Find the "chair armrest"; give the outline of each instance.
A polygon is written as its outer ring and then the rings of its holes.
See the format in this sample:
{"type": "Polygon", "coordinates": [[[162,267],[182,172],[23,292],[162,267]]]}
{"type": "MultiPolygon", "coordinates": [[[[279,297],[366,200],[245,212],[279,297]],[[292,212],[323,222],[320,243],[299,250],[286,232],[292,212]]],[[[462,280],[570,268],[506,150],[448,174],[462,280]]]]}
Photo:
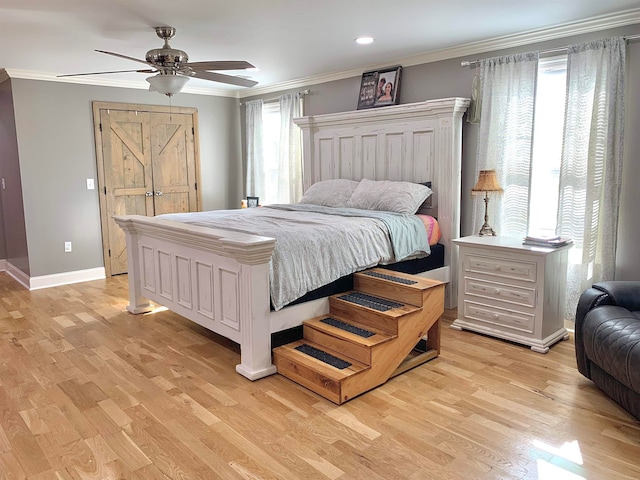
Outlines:
{"type": "Polygon", "coordinates": [[[593,288],[605,293],[610,297],[610,301],[608,303],[622,307],[632,311],[640,311],[640,281],[609,281],[605,282],[600,282],[593,285],[593,288]]]}
{"type": "Polygon", "coordinates": [[[612,304],[612,300],[608,292],[602,289],[595,288],[595,284],[594,287],[587,289],[580,295],[577,307],[575,320],[576,324],[576,329],[579,323],[581,324],[584,318],[589,311],[597,306],[612,304]]]}
{"type": "Polygon", "coordinates": [[[585,353],[583,334],[583,325],[585,317],[592,309],[602,305],[614,305],[622,307],[632,311],[636,311],[640,310],[640,281],[608,281],[597,283],[582,293],[579,299],[576,312],[575,323],[575,347],[578,370],[587,378],[591,378],[590,371],[590,363],[585,353]]]}
{"type": "Polygon", "coordinates": [[[576,313],[574,331],[576,357],[578,370],[587,378],[591,378],[590,371],[590,364],[585,352],[583,336],[583,326],[584,320],[588,312],[597,306],[611,304],[611,299],[607,292],[593,287],[584,291],[579,298],[576,313]]]}

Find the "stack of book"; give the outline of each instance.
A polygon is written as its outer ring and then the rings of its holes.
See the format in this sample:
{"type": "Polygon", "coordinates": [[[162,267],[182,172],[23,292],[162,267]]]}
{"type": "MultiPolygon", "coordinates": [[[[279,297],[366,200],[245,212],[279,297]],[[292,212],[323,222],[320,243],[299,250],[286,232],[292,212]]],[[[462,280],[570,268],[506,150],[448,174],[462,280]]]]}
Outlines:
{"type": "Polygon", "coordinates": [[[565,237],[555,236],[526,236],[523,242],[523,245],[542,247],[551,248],[556,248],[571,244],[573,243],[571,239],[565,237]]]}

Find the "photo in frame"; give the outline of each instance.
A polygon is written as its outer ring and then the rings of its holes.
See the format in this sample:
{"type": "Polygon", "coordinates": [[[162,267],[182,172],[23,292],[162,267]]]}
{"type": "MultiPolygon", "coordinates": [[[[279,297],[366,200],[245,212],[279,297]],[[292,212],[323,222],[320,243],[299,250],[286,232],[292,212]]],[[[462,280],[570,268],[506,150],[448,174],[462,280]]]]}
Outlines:
{"type": "Polygon", "coordinates": [[[391,105],[395,105],[399,104],[402,66],[395,66],[378,70],[365,72],[362,76],[357,108],[358,110],[363,109],[391,105]]]}
{"type": "Polygon", "coordinates": [[[259,197],[252,197],[248,196],[246,200],[247,200],[247,208],[251,208],[258,207],[259,205],[259,197]]]}

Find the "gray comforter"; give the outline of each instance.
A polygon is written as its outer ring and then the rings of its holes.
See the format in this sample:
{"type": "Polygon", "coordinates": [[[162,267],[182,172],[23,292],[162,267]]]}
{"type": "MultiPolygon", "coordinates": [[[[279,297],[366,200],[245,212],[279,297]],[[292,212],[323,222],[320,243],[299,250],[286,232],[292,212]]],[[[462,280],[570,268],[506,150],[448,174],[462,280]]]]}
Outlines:
{"type": "Polygon", "coordinates": [[[423,256],[430,253],[426,231],[420,219],[414,216],[375,211],[324,207],[305,204],[273,205],[267,207],[160,215],[162,219],[271,237],[276,239],[276,244],[270,265],[270,290],[273,307],[278,310],[306,293],[329,283],[343,276],[381,264],[393,263],[410,257],[423,256]]]}

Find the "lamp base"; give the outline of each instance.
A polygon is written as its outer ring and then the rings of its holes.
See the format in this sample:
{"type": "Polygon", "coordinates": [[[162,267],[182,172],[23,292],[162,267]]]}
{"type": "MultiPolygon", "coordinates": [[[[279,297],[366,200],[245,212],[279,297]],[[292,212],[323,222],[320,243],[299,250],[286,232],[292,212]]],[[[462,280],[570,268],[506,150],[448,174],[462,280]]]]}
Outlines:
{"type": "Polygon", "coordinates": [[[497,233],[490,227],[488,223],[485,222],[481,228],[481,229],[478,234],[480,236],[497,236],[497,233]]]}
{"type": "Polygon", "coordinates": [[[484,204],[485,202],[484,224],[483,224],[479,233],[479,236],[497,236],[496,232],[492,229],[488,223],[488,206],[489,198],[487,193],[485,190],[484,204]]]}

